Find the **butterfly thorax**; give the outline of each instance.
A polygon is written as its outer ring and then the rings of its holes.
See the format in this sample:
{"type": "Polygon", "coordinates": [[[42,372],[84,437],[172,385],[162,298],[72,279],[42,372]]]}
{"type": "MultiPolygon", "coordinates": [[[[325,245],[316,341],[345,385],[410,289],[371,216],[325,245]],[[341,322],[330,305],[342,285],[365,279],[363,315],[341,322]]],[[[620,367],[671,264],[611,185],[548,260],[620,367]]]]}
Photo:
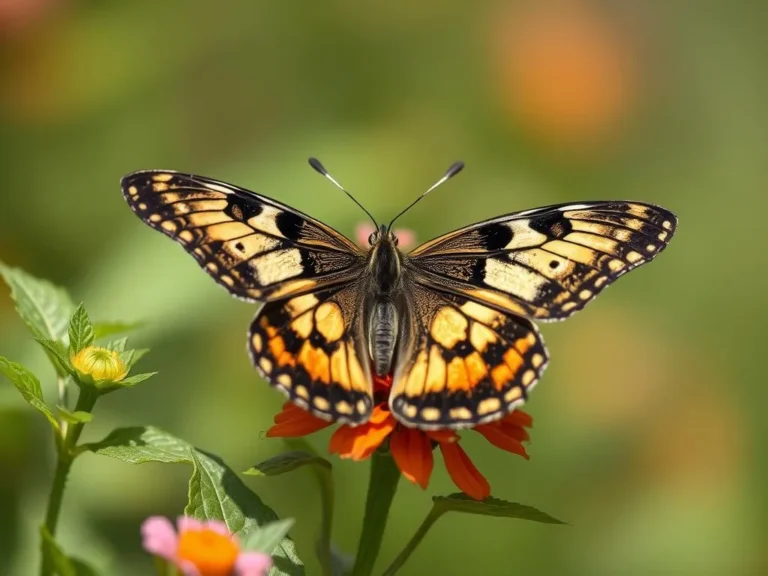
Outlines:
{"type": "Polygon", "coordinates": [[[368,262],[371,279],[371,304],[368,319],[369,351],[375,372],[381,376],[390,373],[397,341],[399,324],[396,301],[401,283],[402,257],[397,247],[397,238],[383,226],[368,239],[372,245],[368,256],[368,262]]]}
{"type": "Polygon", "coordinates": [[[397,247],[397,238],[383,226],[368,239],[372,244],[368,257],[368,265],[373,280],[372,289],[377,295],[388,296],[399,286],[401,277],[401,255],[397,247]]]}

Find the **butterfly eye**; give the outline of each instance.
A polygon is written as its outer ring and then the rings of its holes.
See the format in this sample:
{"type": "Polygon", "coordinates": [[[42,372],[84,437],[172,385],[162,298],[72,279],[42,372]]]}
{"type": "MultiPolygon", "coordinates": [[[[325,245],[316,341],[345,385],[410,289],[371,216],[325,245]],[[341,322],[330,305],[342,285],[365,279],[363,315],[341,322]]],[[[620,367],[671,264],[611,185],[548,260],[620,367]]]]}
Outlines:
{"type": "Polygon", "coordinates": [[[395,246],[398,246],[399,242],[399,241],[398,237],[393,234],[392,237],[393,242],[395,246]]]}
{"type": "Polygon", "coordinates": [[[371,245],[373,245],[376,240],[376,233],[373,233],[369,235],[368,242],[371,245]]]}

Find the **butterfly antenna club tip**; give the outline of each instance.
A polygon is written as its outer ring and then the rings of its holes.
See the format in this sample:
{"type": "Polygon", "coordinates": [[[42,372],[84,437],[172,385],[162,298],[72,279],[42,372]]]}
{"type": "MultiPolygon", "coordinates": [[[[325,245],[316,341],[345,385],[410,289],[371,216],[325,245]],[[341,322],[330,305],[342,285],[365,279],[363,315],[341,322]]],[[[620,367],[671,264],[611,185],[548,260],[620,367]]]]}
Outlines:
{"type": "Polygon", "coordinates": [[[460,161],[456,161],[448,168],[444,176],[446,180],[453,177],[463,170],[464,166],[465,166],[464,162],[460,161]]]}
{"type": "Polygon", "coordinates": [[[314,157],[309,157],[308,162],[311,167],[331,182],[344,193],[367,214],[374,224],[375,228],[378,228],[378,224],[369,211],[348,192],[339,182],[334,179],[319,160],[314,157]]]}
{"type": "Polygon", "coordinates": [[[308,160],[309,165],[315,170],[322,175],[327,177],[329,175],[326,169],[318,159],[314,157],[309,157],[308,160]]]}
{"type": "Polygon", "coordinates": [[[432,191],[463,170],[465,164],[461,161],[456,161],[448,168],[442,177],[418,197],[409,205],[392,219],[388,226],[389,231],[396,220],[410,209],[432,191]]]}

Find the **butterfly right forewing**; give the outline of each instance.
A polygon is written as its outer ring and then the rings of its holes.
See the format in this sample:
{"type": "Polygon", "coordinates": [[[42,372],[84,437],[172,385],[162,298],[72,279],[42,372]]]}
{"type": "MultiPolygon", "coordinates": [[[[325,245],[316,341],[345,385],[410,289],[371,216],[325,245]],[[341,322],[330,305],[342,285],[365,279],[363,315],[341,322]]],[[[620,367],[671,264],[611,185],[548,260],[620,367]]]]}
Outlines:
{"type": "Polygon", "coordinates": [[[675,233],[677,218],[666,209],[645,203],[613,201],[556,205],[507,215],[473,225],[442,236],[424,244],[409,254],[408,265],[421,285],[435,289],[447,290],[511,313],[542,321],[564,319],[582,308],[607,286],[626,273],[651,260],[664,249],[675,233]]]}

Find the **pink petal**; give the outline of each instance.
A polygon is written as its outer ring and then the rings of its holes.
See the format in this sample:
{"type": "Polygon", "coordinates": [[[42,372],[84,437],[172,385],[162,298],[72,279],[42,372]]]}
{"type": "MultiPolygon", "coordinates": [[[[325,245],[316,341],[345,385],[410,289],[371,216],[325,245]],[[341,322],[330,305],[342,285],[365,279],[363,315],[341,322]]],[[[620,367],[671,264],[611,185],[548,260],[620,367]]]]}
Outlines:
{"type": "Polygon", "coordinates": [[[369,245],[368,239],[371,234],[376,231],[374,227],[371,223],[365,222],[357,225],[355,229],[355,239],[358,244],[363,247],[368,247],[369,245]]]}
{"type": "Polygon", "coordinates": [[[223,521],[217,520],[209,520],[204,523],[204,527],[213,532],[226,536],[230,536],[230,533],[226,525],[223,521]]]}
{"type": "Polygon", "coordinates": [[[392,231],[398,239],[398,246],[401,250],[405,250],[415,245],[416,243],[416,237],[415,232],[409,229],[399,229],[397,228],[392,231]]]}
{"type": "Polygon", "coordinates": [[[166,559],[173,560],[176,554],[178,542],[176,533],[172,524],[167,518],[159,516],[153,516],[148,518],[143,522],[141,527],[142,541],[143,548],[148,552],[152,554],[166,559]]]}
{"type": "Polygon", "coordinates": [[[184,576],[200,576],[200,573],[197,567],[191,561],[187,560],[181,560],[176,564],[181,571],[184,576]]]}
{"type": "Polygon", "coordinates": [[[177,518],[177,528],[180,533],[188,531],[196,531],[204,529],[204,523],[201,521],[191,517],[184,516],[177,518]]]}
{"type": "Polygon", "coordinates": [[[239,576],[261,576],[266,575],[272,565],[272,560],[270,556],[266,554],[258,552],[243,552],[238,556],[235,567],[235,573],[239,576]]]}

